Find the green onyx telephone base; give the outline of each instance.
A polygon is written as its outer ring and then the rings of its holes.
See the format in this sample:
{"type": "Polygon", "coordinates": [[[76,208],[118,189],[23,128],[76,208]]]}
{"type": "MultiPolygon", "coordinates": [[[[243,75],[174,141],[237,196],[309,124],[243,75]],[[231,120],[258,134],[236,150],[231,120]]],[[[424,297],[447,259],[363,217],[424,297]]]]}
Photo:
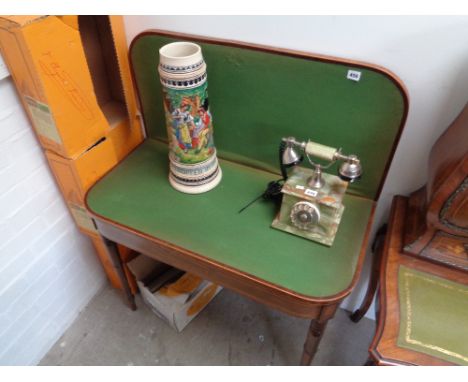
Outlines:
{"type": "Polygon", "coordinates": [[[362,168],[360,159],[355,155],[344,155],[341,150],[310,141],[299,142],[293,137],[282,138],[279,149],[280,167],[283,178],[286,182],[282,188],[283,198],[281,209],[279,214],[272,223],[272,227],[330,246],[333,244],[344,211],[343,198],[349,183],[361,178],[362,168]],[[297,153],[298,148],[302,151],[314,169],[312,170],[296,166],[288,179],[287,168],[295,166],[303,160],[304,156],[297,153]],[[338,168],[338,176],[322,173],[322,169],[327,169],[340,160],[342,165],[338,168]],[[318,163],[313,157],[326,161],[325,165],[318,163]]]}
{"type": "Polygon", "coordinates": [[[326,174],[322,174],[324,182],[324,186],[319,189],[309,188],[308,181],[314,174],[313,170],[301,167],[295,167],[293,173],[288,179],[282,188],[283,198],[280,212],[272,223],[272,227],[299,236],[315,241],[328,246],[332,245],[338,230],[344,210],[343,199],[348,183],[342,180],[337,176],[326,174]]]}

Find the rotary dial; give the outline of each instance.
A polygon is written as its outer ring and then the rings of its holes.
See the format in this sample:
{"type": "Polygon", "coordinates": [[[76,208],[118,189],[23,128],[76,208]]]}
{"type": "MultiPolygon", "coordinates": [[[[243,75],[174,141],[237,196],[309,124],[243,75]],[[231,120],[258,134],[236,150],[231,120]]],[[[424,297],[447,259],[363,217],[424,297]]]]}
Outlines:
{"type": "Polygon", "coordinates": [[[318,223],[320,219],[320,213],[319,209],[316,204],[305,201],[300,201],[293,205],[291,210],[290,217],[292,224],[296,227],[302,230],[308,230],[318,223]]]}

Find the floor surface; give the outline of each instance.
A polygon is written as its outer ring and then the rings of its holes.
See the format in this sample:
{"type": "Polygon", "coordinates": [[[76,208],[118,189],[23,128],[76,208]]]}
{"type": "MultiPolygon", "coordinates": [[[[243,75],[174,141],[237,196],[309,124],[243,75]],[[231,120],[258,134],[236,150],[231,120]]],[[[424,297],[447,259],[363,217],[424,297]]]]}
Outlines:
{"type": "MultiPolygon", "coordinates": [[[[124,304],[119,292],[107,286],[95,297],[66,332],[41,361],[40,365],[298,365],[308,325],[308,320],[291,317],[263,306],[227,290],[221,291],[215,298],[180,334],[176,332],[147,308],[138,295],[137,302],[138,310],[133,312],[124,304]]],[[[346,311],[340,309],[328,325],[316,356],[312,365],[363,365],[368,357],[367,350],[375,331],[375,321],[364,318],[357,324],[351,322],[346,311]]]]}

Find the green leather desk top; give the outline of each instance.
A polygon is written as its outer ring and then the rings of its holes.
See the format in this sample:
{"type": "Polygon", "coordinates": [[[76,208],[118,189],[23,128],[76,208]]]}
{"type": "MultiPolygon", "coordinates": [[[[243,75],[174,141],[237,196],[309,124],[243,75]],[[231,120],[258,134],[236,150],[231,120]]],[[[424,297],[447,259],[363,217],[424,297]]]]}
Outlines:
{"type": "Polygon", "coordinates": [[[404,266],[400,266],[398,283],[400,306],[400,330],[398,340],[398,346],[420,352],[461,365],[468,365],[468,286],[450,281],[439,277],[404,266]]]}
{"type": "MultiPolygon", "coordinates": [[[[311,140],[333,147],[342,147],[344,153],[359,155],[365,173],[360,181],[350,185],[350,193],[376,200],[395,146],[408,109],[407,94],[397,78],[381,69],[362,63],[352,63],[345,60],[320,58],[305,54],[294,54],[264,47],[256,48],[191,36],[177,35],[172,37],[169,32],[156,32],[148,31],[137,36],[131,44],[130,57],[148,136],[152,138],[167,140],[160,81],[157,69],[160,48],[169,42],[189,40],[200,44],[207,65],[210,108],[213,116],[214,138],[219,157],[274,172],[279,173],[277,154],[281,137],[294,136],[299,140],[311,140]],[[347,78],[349,69],[362,73],[359,82],[347,78]]],[[[337,169],[335,165],[329,172],[335,174],[337,169]]]]}
{"type": "Polygon", "coordinates": [[[150,138],[91,189],[87,197],[88,206],[92,212],[118,223],[197,253],[203,256],[298,293],[314,297],[325,297],[337,294],[349,287],[355,273],[358,260],[374,201],[357,196],[347,195],[344,201],[346,208],[334,243],[331,248],[270,228],[276,209],[272,203],[259,201],[239,215],[238,210],[262,192],[268,181],[278,178],[273,174],[231,162],[220,160],[224,178],[217,187],[208,193],[196,195],[187,195],[174,190],[167,180],[168,172],[167,145],[150,138]]]}

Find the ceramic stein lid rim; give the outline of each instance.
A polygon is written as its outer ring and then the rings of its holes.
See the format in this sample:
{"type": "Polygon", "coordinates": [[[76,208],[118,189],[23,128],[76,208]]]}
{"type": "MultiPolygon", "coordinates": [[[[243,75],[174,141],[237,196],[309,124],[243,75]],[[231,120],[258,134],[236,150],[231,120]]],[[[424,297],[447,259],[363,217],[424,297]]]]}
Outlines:
{"type": "Polygon", "coordinates": [[[202,60],[202,56],[201,47],[197,44],[190,42],[175,42],[166,45],[159,49],[160,57],[160,63],[168,65],[182,66],[192,64],[196,64],[202,60]]]}

